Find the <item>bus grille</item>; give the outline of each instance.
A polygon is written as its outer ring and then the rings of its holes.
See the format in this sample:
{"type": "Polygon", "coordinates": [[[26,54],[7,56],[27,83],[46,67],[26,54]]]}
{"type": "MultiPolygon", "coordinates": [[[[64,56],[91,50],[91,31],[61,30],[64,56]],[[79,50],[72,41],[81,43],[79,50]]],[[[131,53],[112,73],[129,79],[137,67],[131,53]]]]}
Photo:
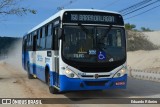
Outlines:
{"type": "Polygon", "coordinates": [[[116,67],[78,67],[79,70],[83,72],[90,72],[94,73],[99,72],[110,72],[116,67]]]}
{"type": "Polygon", "coordinates": [[[88,86],[105,86],[105,84],[109,81],[85,81],[85,84],[88,86]]]}
{"type": "MultiPolygon", "coordinates": [[[[96,75],[80,75],[83,77],[94,77],[96,75]]],[[[111,75],[100,75],[97,77],[109,77],[111,75]]]]}

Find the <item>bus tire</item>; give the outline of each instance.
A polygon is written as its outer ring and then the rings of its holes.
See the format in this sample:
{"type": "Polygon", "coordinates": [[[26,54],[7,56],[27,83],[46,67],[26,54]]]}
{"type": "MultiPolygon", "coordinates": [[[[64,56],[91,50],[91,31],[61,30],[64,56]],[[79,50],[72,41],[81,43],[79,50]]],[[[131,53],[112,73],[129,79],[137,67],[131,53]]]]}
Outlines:
{"type": "Polygon", "coordinates": [[[34,79],[33,75],[31,74],[30,73],[29,62],[27,65],[27,71],[28,79],[34,79]]]}
{"type": "Polygon", "coordinates": [[[50,93],[54,94],[58,94],[59,92],[59,90],[52,86],[49,86],[49,89],[50,93]]]}
{"type": "Polygon", "coordinates": [[[50,86],[50,75],[48,67],[46,67],[45,71],[46,69],[46,82],[49,87],[49,89],[50,93],[54,94],[58,94],[59,92],[59,90],[52,86],[50,86]]]}

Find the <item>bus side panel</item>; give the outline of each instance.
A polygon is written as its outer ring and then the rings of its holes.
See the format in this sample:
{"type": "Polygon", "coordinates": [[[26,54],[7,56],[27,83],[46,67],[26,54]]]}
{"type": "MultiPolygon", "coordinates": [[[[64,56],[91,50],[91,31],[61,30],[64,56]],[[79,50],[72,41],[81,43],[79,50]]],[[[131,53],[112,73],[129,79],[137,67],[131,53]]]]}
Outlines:
{"type": "Polygon", "coordinates": [[[22,64],[24,69],[27,70],[27,64],[29,61],[29,54],[26,50],[26,52],[23,52],[22,55],[22,64]]]}
{"type": "Polygon", "coordinates": [[[36,51],[36,60],[35,58],[34,62],[31,62],[31,66],[32,72],[31,73],[35,75],[41,80],[45,82],[46,81],[45,74],[45,67],[47,66],[49,69],[49,71],[53,71],[52,68],[53,64],[52,66],[52,57],[48,57],[47,55],[47,51],[36,51]]]}
{"type": "Polygon", "coordinates": [[[45,82],[45,67],[38,65],[36,65],[36,76],[41,80],[45,82]]]}

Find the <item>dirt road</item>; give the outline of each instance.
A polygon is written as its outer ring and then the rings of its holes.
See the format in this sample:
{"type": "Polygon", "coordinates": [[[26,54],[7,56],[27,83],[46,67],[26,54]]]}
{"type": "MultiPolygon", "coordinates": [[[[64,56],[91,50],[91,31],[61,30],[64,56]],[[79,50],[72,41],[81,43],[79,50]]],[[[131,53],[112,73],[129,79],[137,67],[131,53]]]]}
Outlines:
{"type": "Polygon", "coordinates": [[[10,97],[19,98],[73,98],[77,97],[84,98],[90,97],[94,98],[98,97],[105,98],[107,97],[112,98],[118,97],[123,98],[131,98],[136,97],[140,98],[140,97],[144,98],[148,97],[148,98],[152,97],[155,98],[160,97],[160,83],[153,82],[149,81],[137,80],[132,78],[128,78],[128,88],[125,90],[115,90],[95,91],[85,91],[73,92],[69,92],[64,94],[60,94],[54,95],[55,94],[50,94],[48,90],[48,86],[43,82],[37,79],[35,79],[29,80],[25,71],[21,71],[16,69],[15,68],[10,66],[7,64],[0,63],[0,87],[1,85],[0,96],[2,98],[10,97]]]}

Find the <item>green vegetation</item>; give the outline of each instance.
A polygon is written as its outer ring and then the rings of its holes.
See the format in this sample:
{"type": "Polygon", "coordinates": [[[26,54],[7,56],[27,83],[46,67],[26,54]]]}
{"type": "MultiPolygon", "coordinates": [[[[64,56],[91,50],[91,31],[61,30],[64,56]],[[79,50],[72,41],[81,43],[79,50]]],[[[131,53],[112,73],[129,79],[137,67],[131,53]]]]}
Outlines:
{"type": "Polygon", "coordinates": [[[137,27],[136,26],[136,25],[128,23],[126,24],[125,25],[125,29],[128,30],[132,30],[137,27]]]}
{"type": "Polygon", "coordinates": [[[125,29],[128,30],[141,31],[154,31],[149,28],[141,27],[141,29],[139,30],[136,29],[136,25],[128,23],[125,24],[125,29]]]}
{"type": "Polygon", "coordinates": [[[141,27],[141,30],[146,32],[149,31],[154,31],[149,28],[141,27]]]}

